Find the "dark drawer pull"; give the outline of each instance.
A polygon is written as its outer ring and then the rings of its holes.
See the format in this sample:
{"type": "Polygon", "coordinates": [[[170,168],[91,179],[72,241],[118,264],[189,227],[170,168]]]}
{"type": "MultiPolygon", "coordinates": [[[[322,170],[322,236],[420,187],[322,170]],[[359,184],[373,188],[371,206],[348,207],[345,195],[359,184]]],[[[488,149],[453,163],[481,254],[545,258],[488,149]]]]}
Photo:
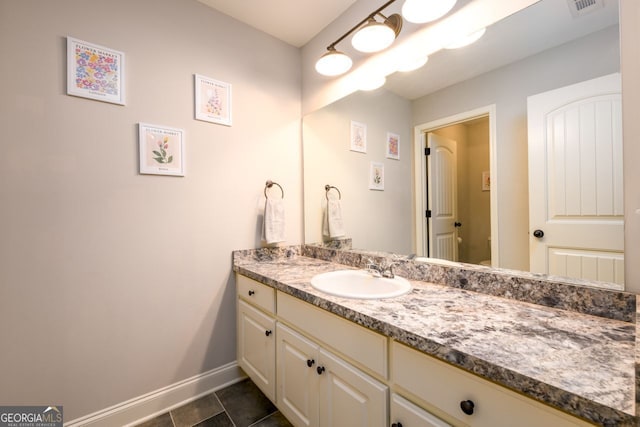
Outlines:
{"type": "Polygon", "coordinates": [[[460,407],[463,412],[467,415],[471,415],[473,414],[475,405],[473,401],[470,400],[460,401],[460,407]]]}

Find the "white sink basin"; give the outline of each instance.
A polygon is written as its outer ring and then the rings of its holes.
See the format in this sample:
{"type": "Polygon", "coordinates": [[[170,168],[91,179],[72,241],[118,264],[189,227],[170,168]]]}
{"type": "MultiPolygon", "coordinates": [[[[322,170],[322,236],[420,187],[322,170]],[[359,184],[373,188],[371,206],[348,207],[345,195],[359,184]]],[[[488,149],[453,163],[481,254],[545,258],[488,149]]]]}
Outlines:
{"type": "Polygon", "coordinates": [[[340,270],[329,272],[316,275],[311,280],[311,285],[318,290],[333,295],[343,297],[359,299],[372,299],[396,297],[408,293],[411,289],[411,284],[405,279],[400,277],[390,278],[374,277],[368,272],[361,270],[340,270]]]}

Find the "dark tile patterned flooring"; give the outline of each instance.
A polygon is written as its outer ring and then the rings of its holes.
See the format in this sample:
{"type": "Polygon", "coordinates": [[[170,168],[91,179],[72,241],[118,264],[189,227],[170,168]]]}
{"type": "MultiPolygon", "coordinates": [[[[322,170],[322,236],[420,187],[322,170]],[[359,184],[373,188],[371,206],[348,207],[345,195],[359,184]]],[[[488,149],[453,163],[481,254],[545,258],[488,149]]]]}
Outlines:
{"type": "Polygon", "coordinates": [[[247,379],[200,398],[192,402],[138,425],[137,427],[288,427],[292,426],[263,393],[257,387],[251,380],[247,379]]]}

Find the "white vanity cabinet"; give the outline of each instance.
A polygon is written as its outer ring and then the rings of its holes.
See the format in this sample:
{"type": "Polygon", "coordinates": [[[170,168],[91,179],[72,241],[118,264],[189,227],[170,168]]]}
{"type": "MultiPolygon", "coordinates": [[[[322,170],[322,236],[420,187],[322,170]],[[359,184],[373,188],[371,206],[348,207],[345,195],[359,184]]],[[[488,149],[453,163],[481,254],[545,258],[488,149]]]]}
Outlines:
{"type": "Polygon", "coordinates": [[[345,361],[289,328],[279,323],[277,327],[277,407],[295,426],[342,426],[383,427],[387,426],[387,401],[388,387],[365,374],[345,361]]]}
{"type": "Polygon", "coordinates": [[[480,427],[534,427],[547,426],[560,427],[593,426],[586,422],[458,368],[332,313],[241,275],[237,275],[238,303],[238,364],[295,427],[333,426],[392,427],[446,427],[457,426],[480,427]]]}
{"type": "Polygon", "coordinates": [[[433,408],[444,417],[457,420],[454,424],[462,423],[475,427],[538,427],[543,426],[564,427],[591,426],[593,425],[478,377],[397,342],[393,342],[391,346],[392,356],[391,379],[397,389],[402,390],[423,402],[425,407],[433,408]]]}
{"type": "Polygon", "coordinates": [[[276,396],[276,369],[275,362],[276,346],[275,335],[276,321],[274,316],[275,302],[275,290],[243,276],[237,275],[238,296],[237,309],[237,357],[239,366],[245,371],[268,398],[275,402],[276,396]]]}

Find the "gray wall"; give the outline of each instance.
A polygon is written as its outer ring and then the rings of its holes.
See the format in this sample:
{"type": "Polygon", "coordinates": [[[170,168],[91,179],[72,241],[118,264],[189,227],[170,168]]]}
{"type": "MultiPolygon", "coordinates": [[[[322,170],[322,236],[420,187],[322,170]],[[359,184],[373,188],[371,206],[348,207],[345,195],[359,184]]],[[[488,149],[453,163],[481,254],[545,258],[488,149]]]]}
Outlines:
{"type": "Polygon", "coordinates": [[[113,0],[105,3],[92,0],[0,0],[0,129],[0,205],[0,402],[4,404],[64,404],[65,421],[105,408],[234,361],[235,357],[235,285],[231,269],[231,250],[259,246],[258,216],[265,179],[278,181],[286,191],[287,244],[302,242],[301,144],[300,140],[301,78],[300,51],[192,0],[113,0]],[[126,55],[126,107],[65,95],[65,36],[70,36],[123,51],[126,55]],[[137,122],[144,122],[182,128],[186,133],[186,178],[138,175],[137,122]],[[193,120],[193,77],[194,72],[233,84],[233,127],[227,127],[193,120]]]}
{"type": "Polygon", "coordinates": [[[342,206],[346,237],[352,238],[354,248],[402,253],[412,253],[412,190],[411,177],[412,159],[410,114],[410,101],[382,89],[371,92],[357,92],[315,112],[304,117],[305,237],[305,242],[320,242],[323,206],[325,199],[324,185],[329,184],[338,187],[342,194],[342,206]],[[352,120],[367,125],[367,154],[350,151],[350,125],[352,120]],[[368,190],[370,162],[382,162],[385,167],[385,182],[384,191],[368,190]],[[387,131],[400,135],[400,160],[385,158],[387,131]]]}
{"type": "Polygon", "coordinates": [[[617,25],[518,62],[447,88],[414,101],[412,107],[414,126],[492,104],[496,105],[497,154],[499,187],[498,204],[500,247],[500,267],[522,270],[528,270],[528,190],[526,98],[531,95],[585,80],[620,71],[618,28],[617,25]]]}

